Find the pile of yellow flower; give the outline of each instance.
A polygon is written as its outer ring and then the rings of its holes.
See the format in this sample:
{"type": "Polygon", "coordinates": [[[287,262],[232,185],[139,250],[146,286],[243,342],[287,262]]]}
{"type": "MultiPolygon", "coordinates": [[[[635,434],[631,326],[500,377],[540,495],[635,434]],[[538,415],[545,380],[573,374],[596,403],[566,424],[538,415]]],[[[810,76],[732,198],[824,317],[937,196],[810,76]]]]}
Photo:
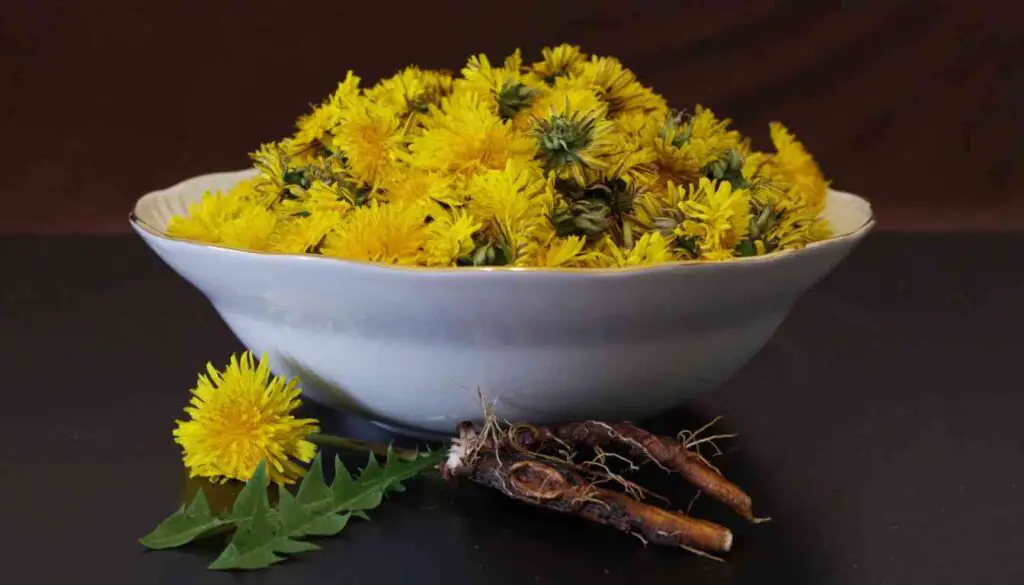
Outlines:
{"type": "Polygon", "coordinates": [[[830,235],[821,213],[828,184],[813,159],[781,124],[770,125],[775,152],[753,152],[748,141],[705,107],[677,113],[615,58],[584,55],[576,46],[563,45],[543,51],[543,60],[525,66],[518,51],[496,67],[483,55],[471,57],[459,75],[410,67],[366,89],[351,71],[329,98],[297,121],[297,133],[251,154],[258,174],[225,193],[208,194],[184,216],[171,219],[169,235],[249,250],[316,254],[379,263],[441,267],[491,265],[585,267],[618,267],[689,259],[720,260],[800,247],[830,235]]]}

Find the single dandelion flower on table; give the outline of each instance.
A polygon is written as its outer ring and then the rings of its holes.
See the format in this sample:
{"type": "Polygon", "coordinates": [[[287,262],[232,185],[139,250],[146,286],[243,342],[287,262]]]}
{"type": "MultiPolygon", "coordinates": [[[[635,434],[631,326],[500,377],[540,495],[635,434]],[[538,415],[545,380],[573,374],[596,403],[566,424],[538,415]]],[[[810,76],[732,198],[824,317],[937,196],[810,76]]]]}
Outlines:
{"type": "Polygon", "coordinates": [[[308,462],[313,459],[317,447],[306,438],[319,430],[315,420],[295,418],[293,411],[300,405],[298,381],[272,376],[265,357],[257,363],[250,352],[244,352],[240,359],[233,354],[223,373],[208,363],[206,375],[200,375],[189,406],[184,409],[189,419],[178,422],[173,434],[176,442],[182,447],[184,463],[191,477],[204,477],[213,481],[248,480],[260,461],[265,461],[270,480],[278,484],[291,484],[305,472],[295,461],[308,462]]]}

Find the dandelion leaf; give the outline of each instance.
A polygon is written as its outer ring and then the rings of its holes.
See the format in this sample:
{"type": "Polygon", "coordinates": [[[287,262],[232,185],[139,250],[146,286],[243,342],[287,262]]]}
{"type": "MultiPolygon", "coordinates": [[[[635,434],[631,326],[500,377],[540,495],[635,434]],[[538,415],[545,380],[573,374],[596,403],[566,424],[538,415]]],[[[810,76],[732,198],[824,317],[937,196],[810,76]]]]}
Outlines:
{"type": "Polygon", "coordinates": [[[140,543],[150,549],[157,550],[178,547],[209,534],[215,530],[231,522],[215,515],[211,512],[204,490],[200,489],[190,505],[184,506],[163,521],[152,531],[140,539],[140,543]]]}
{"type": "Polygon", "coordinates": [[[266,461],[261,461],[244,487],[237,497],[232,507],[230,519],[235,522],[241,524],[251,520],[260,511],[265,511],[269,509],[266,475],[266,461]]]}
{"type": "Polygon", "coordinates": [[[385,492],[401,490],[401,482],[436,466],[443,459],[443,451],[421,454],[412,461],[403,461],[389,453],[383,466],[372,456],[358,477],[353,477],[338,459],[335,463],[335,478],[329,487],[324,479],[321,457],[317,456],[295,495],[282,489],[276,508],[270,508],[267,502],[265,468],[261,466],[249,481],[236,502],[231,518],[238,526],[226,550],[210,565],[210,569],[259,569],[278,563],[288,555],[317,550],[318,546],[302,539],[311,536],[331,536],[343,531],[352,516],[366,518],[366,512],[379,506],[385,492]]]}

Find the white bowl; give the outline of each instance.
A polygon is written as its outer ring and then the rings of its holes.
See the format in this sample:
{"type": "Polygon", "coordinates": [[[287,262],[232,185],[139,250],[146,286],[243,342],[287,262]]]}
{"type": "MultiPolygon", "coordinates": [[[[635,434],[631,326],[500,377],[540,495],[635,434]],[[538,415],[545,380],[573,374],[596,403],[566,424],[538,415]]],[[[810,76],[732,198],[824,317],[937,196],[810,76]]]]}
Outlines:
{"type": "Polygon", "coordinates": [[[688,262],[624,269],[406,268],[320,257],[249,252],[168,237],[163,231],[170,216],[182,213],[207,190],[224,190],[251,174],[249,170],[200,176],[140,198],[130,222],[136,231],[165,262],[204,293],[240,340],[258,355],[266,351],[276,374],[301,377],[303,392],[317,402],[356,412],[375,421],[414,430],[452,433],[460,420],[480,420],[482,409],[478,390],[503,418],[541,423],[585,419],[638,419],[679,406],[696,393],[719,385],[759,351],[803,292],[837,265],[875,225],[869,203],[854,195],[830,190],[824,212],[837,235],[799,250],[713,263],[688,262]]]}

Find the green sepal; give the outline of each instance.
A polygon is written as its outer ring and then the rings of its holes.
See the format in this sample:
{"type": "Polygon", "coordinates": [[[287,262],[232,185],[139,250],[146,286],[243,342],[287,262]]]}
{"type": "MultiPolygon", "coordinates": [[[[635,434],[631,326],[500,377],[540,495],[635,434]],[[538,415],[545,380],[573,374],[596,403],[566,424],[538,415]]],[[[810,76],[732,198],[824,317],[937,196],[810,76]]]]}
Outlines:
{"type": "Polygon", "coordinates": [[[514,83],[506,82],[497,94],[498,112],[501,117],[506,120],[513,118],[518,112],[528,107],[537,95],[538,91],[522,83],[514,83]]]}

